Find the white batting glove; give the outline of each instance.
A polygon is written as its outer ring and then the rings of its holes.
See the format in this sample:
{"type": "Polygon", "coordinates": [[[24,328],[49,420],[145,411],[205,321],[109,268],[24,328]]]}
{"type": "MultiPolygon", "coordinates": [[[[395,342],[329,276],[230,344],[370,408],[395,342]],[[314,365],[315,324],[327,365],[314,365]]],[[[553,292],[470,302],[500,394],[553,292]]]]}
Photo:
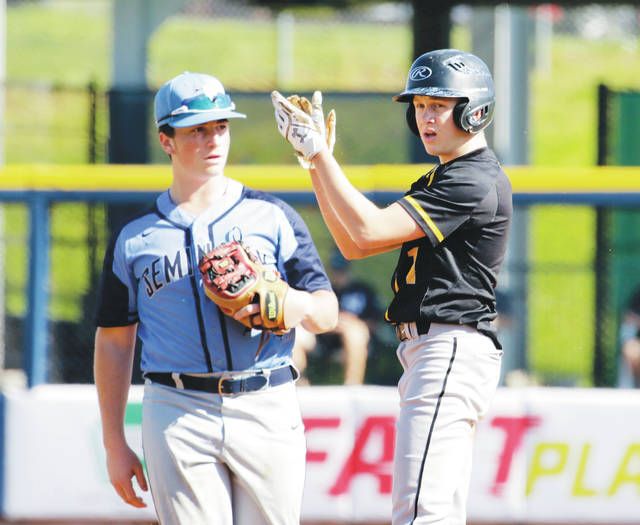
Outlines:
{"type": "MultiPolygon", "coordinates": [[[[318,126],[317,117],[313,112],[312,103],[305,97],[294,94],[285,98],[293,104],[293,105],[309,115],[313,121],[317,131],[321,133],[323,132],[322,126],[318,126]]],[[[300,166],[304,169],[309,169],[313,166],[312,162],[306,160],[300,153],[296,152],[296,157],[300,166]]]]}
{"type": "MultiPolygon", "coordinates": [[[[310,116],[314,123],[317,131],[323,135],[330,153],[333,153],[335,143],[336,117],[335,109],[330,111],[325,122],[322,106],[322,95],[320,91],[314,91],[311,102],[304,97],[293,95],[286,98],[295,106],[310,116]]],[[[306,160],[297,152],[297,159],[300,165],[305,169],[309,169],[313,167],[313,163],[306,160]]]]}
{"type": "Polygon", "coordinates": [[[282,136],[294,147],[300,164],[306,169],[312,167],[311,159],[320,152],[327,149],[332,153],[335,142],[335,111],[331,110],[325,125],[322,107],[322,97],[319,91],[314,92],[311,103],[304,97],[293,95],[286,99],[277,91],[273,91],[271,96],[274,107],[277,126],[282,136]]]}
{"type": "MultiPolygon", "coordinates": [[[[322,95],[320,91],[315,91],[312,97],[310,114],[317,128],[324,138],[329,152],[333,153],[336,137],[336,114],[334,108],[330,111],[325,122],[322,104],[322,95]]],[[[311,166],[302,166],[307,169],[311,166]]]]}

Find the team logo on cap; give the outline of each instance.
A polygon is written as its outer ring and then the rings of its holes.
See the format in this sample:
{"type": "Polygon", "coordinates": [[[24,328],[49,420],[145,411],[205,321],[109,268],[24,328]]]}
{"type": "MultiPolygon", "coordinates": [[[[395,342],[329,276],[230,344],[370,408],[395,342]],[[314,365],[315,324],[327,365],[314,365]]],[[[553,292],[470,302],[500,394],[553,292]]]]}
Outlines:
{"type": "Polygon", "coordinates": [[[428,78],[432,75],[432,71],[429,67],[425,66],[419,66],[412,69],[409,74],[409,79],[415,81],[420,80],[424,80],[428,78]]]}

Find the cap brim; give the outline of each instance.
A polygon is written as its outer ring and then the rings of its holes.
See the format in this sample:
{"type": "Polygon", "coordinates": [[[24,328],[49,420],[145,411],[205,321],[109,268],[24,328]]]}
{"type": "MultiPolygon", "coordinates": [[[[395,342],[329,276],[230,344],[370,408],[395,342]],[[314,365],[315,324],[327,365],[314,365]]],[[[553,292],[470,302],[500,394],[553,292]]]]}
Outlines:
{"type": "Polygon", "coordinates": [[[211,111],[204,111],[196,113],[189,113],[182,115],[176,115],[158,124],[161,125],[167,124],[175,128],[180,128],[193,126],[211,121],[224,120],[236,118],[246,118],[245,114],[240,113],[230,110],[213,110],[211,111]]]}

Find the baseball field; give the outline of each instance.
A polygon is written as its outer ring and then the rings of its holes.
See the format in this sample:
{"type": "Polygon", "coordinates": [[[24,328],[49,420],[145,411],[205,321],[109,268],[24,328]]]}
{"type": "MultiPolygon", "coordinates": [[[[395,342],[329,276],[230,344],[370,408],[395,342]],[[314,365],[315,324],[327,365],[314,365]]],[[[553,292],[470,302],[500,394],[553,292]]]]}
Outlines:
{"type": "MultiPolygon", "coordinates": [[[[528,97],[513,92],[515,103],[527,104],[528,163],[503,166],[513,184],[515,205],[508,256],[499,277],[498,328],[505,350],[502,368],[515,372],[497,390],[489,411],[479,421],[498,373],[498,352],[471,330],[431,326],[425,344],[403,336],[422,325],[394,327],[381,321],[369,344],[364,385],[345,381],[345,352],[326,352],[322,341],[312,349],[302,382],[288,366],[271,367],[267,351],[284,349],[263,331],[256,354],[248,344],[247,331],[223,318],[215,323],[215,306],[198,301],[198,290],[187,283],[196,250],[226,239],[277,231],[279,250],[263,262],[280,261],[291,246],[287,221],[271,208],[260,215],[237,200],[202,229],[198,223],[182,237],[187,220],[159,230],[153,218],[129,239],[107,251],[108,236],[124,218],[148,207],[155,195],[184,174],[187,184],[201,175],[203,141],[176,134],[171,162],[157,143],[151,96],[163,81],[186,70],[219,76],[246,120],[232,120],[228,127],[201,121],[199,130],[233,136],[226,176],[289,200],[304,219],[331,277],[334,245],[307,177],[289,147],[308,137],[308,130],[292,121],[285,105],[276,110],[286,141],[277,133],[269,91],[306,94],[323,89],[325,112],[335,106],[338,115],[336,156],[353,185],[382,205],[392,201],[432,165],[417,163],[415,153],[424,149],[407,128],[403,108],[389,97],[402,88],[413,53],[409,2],[341,2],[358,7],[338,13],[329,7],[269,9],[252,0],[0,0],[6,11],[6,85],[0,91],[0,409],[0,525],[152,525],[168,500],[187,498],[192,472],[219,472],[205,497],[219,521],[233,513],[233,521],[256,522],[244,494],[278,517],[303,487],[302,525],[388,524],[393,502],[412,499],[413,522],[433,513],[431,499],[469,473],[468,437],[475,436],[466,518],[470,525],[612,525],[636,523],[640,492],[640,389],[591,388],[614,385],[617,365],[619,318],[624,300],[640,280],[640,156],[634,166],[595,167],[598,137],[598,86],[636,92],[611,96],[611,159],[636,150],[640,124],[640,6],[591,4],[579,9],[550,4],[527,7],[512,18],[513,1],[495,9],[495,43],[530,15],[529,84],[528,97]],[[160,10],[179,5],[182,14],[168,18],[152,32],[140,88],[111,93],[114,36],[122,26],[142,33],[160,10]],[[137,259],[134,271],[149,286],[137,304],[145,339],[144,365],[125,366],[125,349],[133,351],[130,329],[95,331],[97,303],[100,325],[123,324],[122,281],[130,254],[137,259]],[[138,165],[107,163],[119,138],[143,152],[138,165]],[[139,475],[133,491],[142,488],[136,455],[155,490],[133,500],[126,493],[130,465],[139,475]],[[113,279],[98,284],[105,252],[114,254],[113,279]],[[286,417],[276,396],[286,396],[287,408],[299,397],[301,419],[286,417]],[[306,446],[306,475],[289,482],[289,465],[303,466],[302,432],[306,446]],[[226,370],[220,379],[162,372],[206,370],[226,370]],[[153,459],[169,450],[187,476],[153,459]],[[123,414],[119,410],[124,380],[134,372],[123,414]],[[131,17],[113,28],[114,6],[131,17]],[[140,368],[148,369],[159,386],[146,386],[140,368]],[[204,366],[194,365],[192,349],[204,351],[204,366]],[[218,505],[230,491],[232,513],[218,505]],[[125,123],[109,129],[110,111],[125,123]],[[132,128],[144,119],[150,125],[137,134],[132,128]]],[[[469,315],[469,288],[501,243],[507,181],[499,174],[496,214],[471,212],[467,223],[480,229],[451,240],[442,211],[460,213],[441,201],[415,205],[425,228],[453,248],[438,290],[469,315]],[[481,246],[460,259],[459,244],[481,246]]],[[[169,88],[176,101],[160,102],[156,114],[181,119],[184,112],[230,108],[228,100],[207,91],[215,82],[195,83],[193,92],[169,88]]],[[[398,251],[352,262],[353,274],[373,286],[385,306],[392,297],[389,280],[398,251]]],[[[458,3],[452,12],[452,47],[472,49],[471,22],[491,15],[458,3]]],[[[394,283],[419,284],[428,242],[406,246],[394,283]]],[[[472,197],[487,175],[481,152],[461,178],[472,197]]],[[[402,213],[364,237],[386,239],[415,225],[402,213]]],[[[301,262],[317,260],[302,249],[291,256],[291,287],[308,277],[301,262]]],[[[411,68],[411,80],[434,80],[439,66],[434,62],[411,68]]],[[[441,64],[466,73],[481,73],[472,62],[451,56],[441,64]]],[[[237,186],[229,184],[208,196],[229,205],[237,186]]],[[[442,128],[425,123],[423,141],[438,144],[442,128]]],[[[513,111],[498,82],[496,111],[513,111]]],[[[437,118],[438,105],[420,108],[420,119],[437,118]]],[[[220,151],[215,144],[206,157],[213,167],[220,151]]],[[[500,81],[506,76],[501,62],[492,68],[500,81]]],[[[485,79],[467,94],[491,89],[485,79]]],[[[499,158],[513,145],[494,145],[499,158]]],[[[123,38],[127,52],[135,53],[135,43],[123,38]]],[[[422,298],[402,300],[401,311],[422,298]]],[[[456,516],[462,512],[462,498],[455,497],[456,516]]],[[[327,302],[313,314],[332,312],[327,302]]],[[[441,122],[455,129],[448,112],[441,122]]]]}
{"type": "MultiPolygon", "coordinates": [[[[183,70],[217,72],[231,89],[266,92],[275,87],[288,91],[330,90],[391,92],[399,89],[411,56],[411,28],[401,25],[377,26],[360,23],[325,24],[322,10],[315,12],[315,21],[300,22],[295,28],[294,75],[285,85],[276,85],[276,33],[274,22],[175,16],[156,30],[150,43],[147,76],[150,87],[183,70]]],[[[565,266],[568,273],[533,272],[529,280],[529,364],[540,377],[567,376],[579,384],[589,384],[594,334],[592,305],[595,292],[592,271],[595,248],[595,211],[587,206],[533,206],[530,215],[530,265],[542,268],[565,266]]],[[[602,82],[613,88],[639,88],[637,40],[586,40],[574,35],[559,35],[552,40],[550,71],[532,68],[529,131],[532,164],[539,166],[591,166],[596,160],[596,86],[602,82]]],[[[103,90],[109,86],[111,54],[110,3],[97,1],[71,11],[51,3],[11,3],[7,11],[7,77],[9,82],[80,88],[93,81],[103,90]]],[[[57,164],[85,163],[86,153],[67,137],[70,123],[83,127],[86,123],[86,105],[67,91],[43,88],[41,97],[15,100],[7,114],[6,163],[38,162],[41,158],[57,164]],[[24,140],[23,129],[35,121],[51,129],[47,139],[24,140]],[[64,105],[65,112],[53,110],[64,105]]],[[[67,249],[52,252],[53,301],[49,310],[54,318],[73,319],[80,315],[79,297],[88,286],[90,277],[85,266],[69,269],[84,256],[70,257],[67,249]],[[72,271],[75,280],[65,278],[72,271]]],[[[67,204],[52,209],[53,235],[72,240],[87,238],[87,222],[76,218],[86,215],[85,204],[67,204]]],[[[19,242],[8,246],[7,275],[15,293],[9,293],[7,309],[19,315],[24,313],[25,251],[19,242]]],[[[394,257],[379,257],[356,267],[356,273],[369,278],[384,297],[390,296],[386,279],[394,257]]],[[[26,211],[22,205],[6,205],[6,221],[17,226],[12,236],[26,236],[26,211]]],[[[316,212],[306,209],[304,214],[322,249],[327,254],[328,235],[316,212]]],[[[467,48],[471,37],[464,26],[455,26],[452,37],[452,45],[467,48]]],[[[362,140],[381,140],[383,129],[362,140]]]]}

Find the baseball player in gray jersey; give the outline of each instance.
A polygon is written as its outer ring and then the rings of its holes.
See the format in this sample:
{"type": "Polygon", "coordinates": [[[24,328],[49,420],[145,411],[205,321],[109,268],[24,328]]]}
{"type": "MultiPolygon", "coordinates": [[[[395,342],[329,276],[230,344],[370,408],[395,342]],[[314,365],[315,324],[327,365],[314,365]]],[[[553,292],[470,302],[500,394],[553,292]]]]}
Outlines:
{"type": "Polygon", "coordinates": [[[439,158],[440,164],[417,180],[400,200],[381,210],[351,185],[331,153],[318,91],[309,104],[302,104],[295,98],[286,99],[275,91],[272,96],[279,131],[305,160],[312,163],[310,173],[323,217],[344,256],[350,259],[366,257],[400,248],[400,255],[390,283],[395,295],[384,317],[395,325],[399,343],[397,354],[404,371],[399,383],[400,403],[394,463],[392,524],[434,524],[459,525],[466,523],[466,501],[471,468],[472,440],[476,424],[486,411],[498,384],[502,352],[492,322],[496,318],[495,291],[498,271],[503,259],[512,211],[511,186],[496,157],[488,147],[482,130],[491,122],[495,101],[492,77],[486,65],[475,55],[447,48],[422,54],[411,66],[405,88],[394,100],[408,103],[407,118],[410,129],[420,137],[427,152],[439,158]]]}
{"type": "Polygon", "coordinates": [[[276,271],[289,284],[283,303],[285,328],[301,325],[316,334],[336,327],[338,304],[305,223],[293,209],[275,197],[249,189],[224,174],[230,143],[229,119],[243,118],[216,77],[185,72],[164,84],[155,96],[155,113],[161,147],[170,156],[173,176],[170,188],[159,196],[152,208],[127,222],[114,236],[105,256],[95,344],[95,373],[110,480],[121,499],[136,508],[146,505],[131,481],[134,476],[143,491],[148,487],[141,463],[125,440],[123,423],[136,336],[142,343],[141,368],[145,377],[142,426],[144,455],[156,512],[162,525],[259,524],[299,524],[307,447],[294,383],[298,373],[290,363],[295,330],[272,332],[266,338],[260,328],[260,304],[249,304],[231,316],[225,315],[205,293],[197,262],[216,245],[241,240],[270,272],[276,271]],[[250,329],[240,320],[251,316],[250,329]]]}

